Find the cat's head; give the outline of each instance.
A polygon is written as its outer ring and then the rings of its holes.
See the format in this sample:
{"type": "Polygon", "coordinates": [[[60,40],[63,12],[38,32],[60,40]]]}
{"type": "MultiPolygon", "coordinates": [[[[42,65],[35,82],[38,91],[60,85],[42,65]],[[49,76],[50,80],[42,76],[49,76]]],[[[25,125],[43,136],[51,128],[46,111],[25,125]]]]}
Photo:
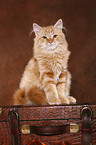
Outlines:
{"type": "Polygon", "coordinates": [[[65,36],[63,32],[62,33],[63,25],[62,19],[59,19],[55,24],[55,25],[44,27],[42,27],[35,23],[33,23],[33,30],[35,34],[36,38],[35,36],[35,42],[37,45],[38,46],[43,48],[49,51],[51,51],[55,50],[58,46],[63,45],[64,41],[66,41],[65,38],[65,36]]]}

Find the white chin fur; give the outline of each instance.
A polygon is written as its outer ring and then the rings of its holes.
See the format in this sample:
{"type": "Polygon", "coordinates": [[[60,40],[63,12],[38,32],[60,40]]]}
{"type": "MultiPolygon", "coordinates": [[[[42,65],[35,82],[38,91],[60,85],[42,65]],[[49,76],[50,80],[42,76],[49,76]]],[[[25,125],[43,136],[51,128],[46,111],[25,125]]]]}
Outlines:
{"type": "Polygon", "coordinates": [[[49,44],[45,47],[44,46],[45,49],[51,51],[55,50],[58,46],[59,45],[49,44]]]}

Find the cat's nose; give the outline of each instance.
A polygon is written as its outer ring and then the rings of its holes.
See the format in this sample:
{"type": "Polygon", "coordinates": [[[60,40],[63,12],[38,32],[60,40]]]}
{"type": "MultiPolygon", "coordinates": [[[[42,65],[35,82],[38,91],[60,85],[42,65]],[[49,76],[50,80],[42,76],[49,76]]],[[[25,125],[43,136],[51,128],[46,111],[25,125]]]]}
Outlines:
{"type": "Polygon", "coordinates": [[[47,40],[48,42],[48,43],[52,44],[53,43],[53,39],[51,38],[47,40]]]}

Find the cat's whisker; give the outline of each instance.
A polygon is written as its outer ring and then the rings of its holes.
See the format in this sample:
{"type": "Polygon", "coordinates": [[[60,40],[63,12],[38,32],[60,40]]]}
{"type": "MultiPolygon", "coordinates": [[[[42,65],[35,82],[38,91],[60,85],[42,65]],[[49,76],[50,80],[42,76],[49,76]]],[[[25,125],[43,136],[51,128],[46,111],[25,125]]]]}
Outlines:
{"type": "Polygon", "coordinates": [[[68,30],[64,27],[61,28],[64,29],[66,31],[68,30]]]}
{"type": "Polygon", "coordinates": [[[32,33],[35,31],[32,30],[29,34],[29,41],[31,39],[32,33]]]}

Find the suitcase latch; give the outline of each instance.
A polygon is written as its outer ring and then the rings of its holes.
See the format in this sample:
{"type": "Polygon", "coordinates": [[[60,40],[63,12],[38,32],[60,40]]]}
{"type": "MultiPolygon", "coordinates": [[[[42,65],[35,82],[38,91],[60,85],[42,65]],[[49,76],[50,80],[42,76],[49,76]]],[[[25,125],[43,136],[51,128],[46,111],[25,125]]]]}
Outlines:
{"type": "Polygon", "coordinates": [[[75,133],[79,132],[79,125],[75,123],[70,123],[70,133],[75,133]]]}
{"type": "Polygon", "coordinates": [[[26,124],[21,127],[21,132],[24,134],[30,134],[30,125],[26,124]]]}
{"type": "Polygon", "coordinates": [[[0,117],[2,113],[2,107],[0,107],[0,117]]]}

